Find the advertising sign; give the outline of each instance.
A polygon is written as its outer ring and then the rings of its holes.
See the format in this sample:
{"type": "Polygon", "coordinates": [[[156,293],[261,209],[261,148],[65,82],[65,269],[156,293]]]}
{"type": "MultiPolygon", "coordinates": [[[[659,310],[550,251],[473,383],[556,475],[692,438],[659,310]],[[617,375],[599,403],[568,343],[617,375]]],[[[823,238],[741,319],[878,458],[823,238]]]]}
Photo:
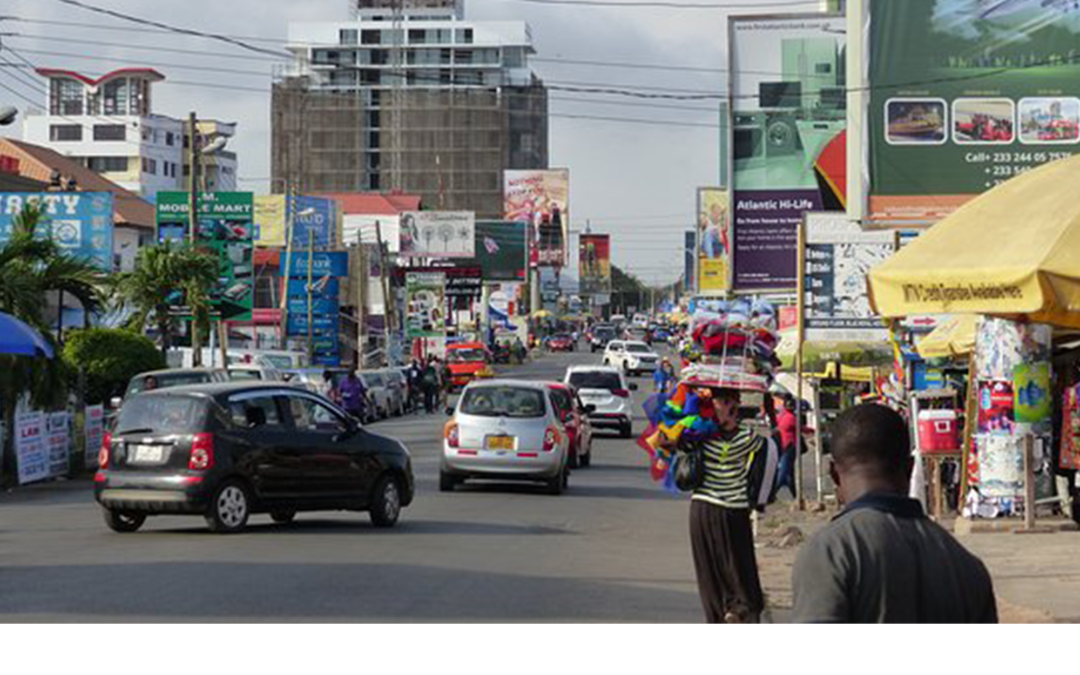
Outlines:
{"type": "Polygon", "coordinates": [[[727,190],[719,188],[700,188],[697,194],[698,233],[696,238],[700,246],[698,267],[700,276],[698,282],[700,292],[704,294],[715,293],[725,293],[731,290],[731,268],[732,254],[730,214],[730,196],[727,190]]]}
{"type": "MultiPolygon", "coordinates": [[[[341,277],[348,276],[348,252],[323,252],[315,251],[311,257],[312,274],[315,278],[326,277],[341,277]]],[[[289,264],[289,273],[292,278],[301,278],[306,279],[308,275],[309,256],[307,251],[293,252],[289,264]]]]}
{"type": "Polygon", "coordinates": [[[286,247],[286,233],[291,218],[294,247],[307,247],[311,236],[311,245],[316,249],[326,249],[337,245],[338,235],[336,201],[329,199],[305,196],[288,197],[284,195],[271,195],[254,197],[254,242],[257,247],[286,247]]]}
{"type": "Polygon", "coordinates": [[[69,449],[70,445],[69,416],[67,412],[55,412],[46,414],[46,422],[47,430],[46,445],[49,458],[49,473],[51,477],[63,476],[68,473],[69,465],[69,449]]]}
{"type": "Polygon", "coordinates": [[[579,273],[580,293],[588,295],[610,292],[612,279],[611,270],[611,254],[610,235],[590,235],[582,234],[579,241],[579,273]]]}
{"type": "Polygon", "coordinates": [[[1080,13],[1072,0],[907,0],[900,2],[865,0],[869,29],[867,50],[868,96],[867,120],[869,189],[868,217],[886,221],[936,221],[986,190],[1033,167],[1080,152],[1080,64],[1077,48],[1080,43],[1080,13]]]}
{"type": "Polygon", "coordinates": [[[97,468],[99,452],[103,444],[104,426],[104,406],[100,404],[85,407],[84,426],[85,449],[84,456],[84,463],[86,468],[97,468]]]}
{"type": "Polygon", "coordinates": [[[262,195],[254,197],[253,215],[254,227],[253,238],[255,246],[266,247],[285,247],[286,195],[262,195]]]}
{"type": "MultiPolygon", "coordinates": [[[[797,283],[797,226],[806,211],[843,210],[846,181],[846,138],[845,19],[838,16],[808,14],[771,17],[730,17],[729,32],[732,108],[732,207],[734,255],[733,289],[745,292],[794,289],[797,283]]],[[[703,268],[702,279],[709,279],[703,268]]]]}
{"type": "Polygon", "coordinates": [[[449,258],[474,258],[476,225],[474,212],[419,211],[402,213],[400,225],[400,255],[406,257],[449,258]]]}
{"type": "Polygon", "coordinates": [[[564,267],[568,258],[569,226],[569,169],[556,169],[551,170],[509,170],[504,172],[504,209],[507,220],[529,222],[534,228],[534,240],[530,242],[537,252],[535,266],[564,267]]]}
{"type": "Polygon", "coordinates": [[[45,439],[47,430],[45,415],[40,412],[20,413],[16,418],[15,427],[15,449],[18,467],[18,478],[19,484],[25,484],[49,478],[50,466],[48,450],[45,439]]]}
{"type": "Polygon", "coordinates": [[[882,321],[871,309],[866,278],[870,269],[891,257],[896,252],[896,235],[892,232],[864,232],[858,224],[847,220],[843,214],[818,214],[806,214],[803,315],[806,340],[838,342],[887,340],[890,334],[882,321]]]}
{"type": "MultiPolygon", "coordinates": [[[[210,291],[212,308],[226,321],[251,321],[252,315],[254,281],[253,236],[254,199],[251,192],[205,192],[198,195],[198,220],[197,245],[216,253],[220,264],[218,282],[210,291]]],[[[188,229],[189,192],[159,192],[157,196],[158,241],[186,239],[188,229]]]]}
{"type": "Polygon", "coordinates": [[[526,236],[527,224],[523,222],[503,221],[477,221],[476,228],[475,260],[482,270],[484,282],[495,282],[506,281],[510,282],[525,281],[526,275],[528,250],[526,236]]]}
{"type": "Polygon", "coordinates": [[[693,230],[685,231],[684,248],[684,265],[683,290],[688,293],[694,293],[697,277],[697,259],[698,255],[697,246],[697,232],[693,230]]]}
{"type": "Polygon", "coordinates": [[[309,292],[306,269],[308,257],[305,251],[300,261],[304,267],[292,267],[293,276],[287,282],[287,306],[286,335],[306,339],[309,335],[309,301],[311,314],[310,331],[315,365],[338,365],[340,361],[339,333],[340,329],[340,282],[330,274],[342,272],[340,264],[334,261],[340,256],[345,256],[347,262],[347,254],[330,252],[316,252],[312,258],[318,273],[313,272],[313,282],[309,292]]]}
{"type": "Polygon", "coordinates": [[[38,237],[50,238],[66,253],[89,261],[97,268],[103,271],[113,271],[113,194],[106,192],[0,193],[0,243],[7,241],[11,234],[15,217],[19,215],[26,204],[35,203],[41,207],[43,218],[38,227],[38,237]]]}
{"type": "Polygon", "coordinates": [[[424,273],[411,272],[406,275],[407,318],[406,323],[406,334],[409,339],[444,337],[446,332],[445,317],[445,277],[443,273],[423,272],[424,273]]]}

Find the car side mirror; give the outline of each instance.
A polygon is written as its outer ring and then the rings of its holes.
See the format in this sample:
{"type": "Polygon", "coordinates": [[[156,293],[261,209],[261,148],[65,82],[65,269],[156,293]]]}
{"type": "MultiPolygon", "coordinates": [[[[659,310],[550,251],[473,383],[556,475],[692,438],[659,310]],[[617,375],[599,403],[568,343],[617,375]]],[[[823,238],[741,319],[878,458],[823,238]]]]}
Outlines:
{"type": "Polygon", "coordinates": [[[112,397],[109,404],[111,409],[117,410],[121,407],[122,403],[122,398],[118,396],[116,397],[112,397]]]}
{"type": "Polygon", "coordinates": [[[583,411],[586,415],[595,413],[597,409],[595,405],[591,404],[583,406],[583,411]]]}
{"type": "Polygon", "coordinates": [[[346,429],[334,435],[332,441],[336,443],[345,441],[354,436],[361,430],[360,425],[350,420],[346,429]]]}
{"type": "Polygon", "coordinates": [[[630,383],[629,386],[629,390],[632,391],[637,391],[639,386],[635,383],[630,383]]]}
{"type": "Polygon", "coordinates": [[[455,409],[452,407],[447,407],[445,411],[447,416],[450,417],[454,416],[455,409]]]}

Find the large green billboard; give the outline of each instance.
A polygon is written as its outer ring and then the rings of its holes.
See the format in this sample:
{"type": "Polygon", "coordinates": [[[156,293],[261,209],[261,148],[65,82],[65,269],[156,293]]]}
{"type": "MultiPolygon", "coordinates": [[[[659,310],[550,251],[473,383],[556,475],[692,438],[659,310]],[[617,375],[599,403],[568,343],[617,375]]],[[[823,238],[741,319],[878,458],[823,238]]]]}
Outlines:
{"type": "Polygon", "coordinates": [[[527,252],[526,223],[513,221],[476,221],[475,262],[482,268],[483,282],[520,282],[526,279],[527,252]]]}
{"type": "Polygon", "coordinates": [[[934,222],[997,184],[1036,166],[1077,153],[1080,137],[1080,15],[1075,0],[865,0],[869,25],[867,52],[868,63],[869,217],[873,220],[934,222]]]}

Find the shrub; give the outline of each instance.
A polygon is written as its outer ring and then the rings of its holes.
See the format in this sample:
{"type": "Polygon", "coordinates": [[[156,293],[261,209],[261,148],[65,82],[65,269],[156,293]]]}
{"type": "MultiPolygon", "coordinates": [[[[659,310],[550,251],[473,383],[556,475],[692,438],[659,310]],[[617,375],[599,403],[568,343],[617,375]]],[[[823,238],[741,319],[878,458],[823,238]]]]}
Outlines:
{"type": "Polygon", "coordinates": [[[152,340],[127,330],[102,328],[92,328],[71,333],[67,337],[63,352],[64,361],[75,374],[82,368],[86,376],[86,404],[106,403],[111,397],[122,395],[130,379],[141,372],[165,368],[166,362],[152,340]]]}

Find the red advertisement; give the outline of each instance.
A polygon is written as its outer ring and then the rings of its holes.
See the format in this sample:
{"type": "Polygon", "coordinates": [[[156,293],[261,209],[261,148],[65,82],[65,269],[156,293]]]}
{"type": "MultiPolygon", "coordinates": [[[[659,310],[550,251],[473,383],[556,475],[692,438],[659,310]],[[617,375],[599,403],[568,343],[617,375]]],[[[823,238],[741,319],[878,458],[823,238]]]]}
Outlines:
{"type": "Polygon", "coordinates": [[[987,381],[979,383],[978,432],[982,434],[992,433],[1011,434],[1015,431],[1015,421],[1014,408],[1015,404],[1013,383],[1006,381],[987,381]]]}

